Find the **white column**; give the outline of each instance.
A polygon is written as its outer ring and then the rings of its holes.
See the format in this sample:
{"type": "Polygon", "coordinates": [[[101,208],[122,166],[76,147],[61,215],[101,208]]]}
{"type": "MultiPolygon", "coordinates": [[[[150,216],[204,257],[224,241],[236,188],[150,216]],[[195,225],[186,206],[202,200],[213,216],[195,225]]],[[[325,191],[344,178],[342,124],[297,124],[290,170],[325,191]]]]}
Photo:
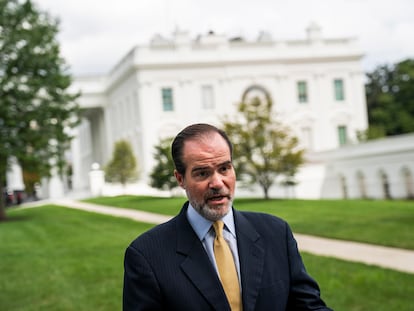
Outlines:
{"type": "Polygon", "coordinates": [[[92,196],[98,196],[102,195],[104,184],[104,173],[102,169],[101,171],[99,164],[97,163],[93,163],[92,165],[92,169],[89,173],[89,181],[90,189],[92,196]]]}

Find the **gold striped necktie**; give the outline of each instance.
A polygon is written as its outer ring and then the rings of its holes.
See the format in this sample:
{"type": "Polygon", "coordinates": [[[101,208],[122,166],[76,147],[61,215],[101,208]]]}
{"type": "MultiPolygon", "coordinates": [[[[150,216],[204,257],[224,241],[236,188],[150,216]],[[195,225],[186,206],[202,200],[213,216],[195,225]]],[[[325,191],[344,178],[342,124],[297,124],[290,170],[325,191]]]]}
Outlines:
{"type": "Polygon", "coordinates": [[[226,294],[229,303],[232,311],[241,311],[242,307],[240,289],[237,273],[232,253],[229,246],[223,237],[223,230],[224,222],[219,220],[212,224],[216,233],[216,237],[214,240],[214,252],[217,265],[222,285],[226,294]]]}

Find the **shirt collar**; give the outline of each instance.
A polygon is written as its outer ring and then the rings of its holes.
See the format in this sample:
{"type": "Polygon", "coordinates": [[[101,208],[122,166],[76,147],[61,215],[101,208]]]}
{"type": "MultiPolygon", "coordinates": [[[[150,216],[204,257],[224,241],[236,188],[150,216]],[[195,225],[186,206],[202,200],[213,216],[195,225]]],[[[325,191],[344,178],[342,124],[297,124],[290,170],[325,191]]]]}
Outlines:
{"type": "MultiPolygon", "coordinates": [[[[187,218],[198,237],[202,241],[210,229],[212,225],[212,221],[208,220],[199,214],[189,202],[187,213],[187,218]]],[[[235,228],[232,207],[229,211],[222,219],[229,232],[236,238],[236,233],[235,228]]]]}

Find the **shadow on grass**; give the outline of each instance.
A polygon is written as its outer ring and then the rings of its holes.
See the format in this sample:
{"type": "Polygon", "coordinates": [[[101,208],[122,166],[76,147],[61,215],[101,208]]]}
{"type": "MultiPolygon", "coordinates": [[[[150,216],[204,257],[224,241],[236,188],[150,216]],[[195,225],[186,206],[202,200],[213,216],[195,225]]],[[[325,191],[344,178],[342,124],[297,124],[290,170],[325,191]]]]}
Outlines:
{"type": "Polygon", "coordinates": [[[17,222],[26,221],[32,218],[26,215],[14,215],[10,216],[10,215],[5,218],[7,219],[1,220],[0,219],[0,224],[2,223],[17,222]]]}

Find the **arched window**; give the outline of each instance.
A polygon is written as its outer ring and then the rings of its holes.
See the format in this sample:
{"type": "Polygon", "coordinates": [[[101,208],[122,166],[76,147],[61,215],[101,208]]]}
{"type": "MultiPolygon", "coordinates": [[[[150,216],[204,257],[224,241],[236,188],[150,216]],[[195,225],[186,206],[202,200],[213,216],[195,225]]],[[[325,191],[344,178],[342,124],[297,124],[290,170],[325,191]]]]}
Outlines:
{"type": "Polygon", "coordinates": [[[402,169],[402,173],[403,181],[406,191],[406,198],[409,199],[414,199],[414,183],[412,174],[409,168],[407,167],[403,167],[402,169]]]}
{"type": "Polygon", "coordinates": [[[358,171],[357,174],[357,183],[359,191],[360,198],[366,199],[368,196],[367,197],[367,192],[365,178],[364,174],[360,171],[358,171]]]}
{"type": "Polygon", "coordinates": [[[389,183],[388,176],[385,172],[385,171],[382,170],[379,172],[380,176],[383,193],[383,198],[386,199],[391,199],[390,187],[389,183]]]}
{"type": "Polygon", "coordinates": [[[348,197],[348,190],[346,181],[346,177],[345,176],[341,174],[339,177],[342,193],[342,195],[343,199],[347,199],[348,197]]]}
{"type": "Polygon", "coordinates": [[[270,105],[272,103],[272,99],[269,92],[268,92],[266,88],[260,85],[251,85],[243,92],[242,97],[242,102],[250,102],[254,99],[256,98],[260,100],[260,102],[270,105]]]}

